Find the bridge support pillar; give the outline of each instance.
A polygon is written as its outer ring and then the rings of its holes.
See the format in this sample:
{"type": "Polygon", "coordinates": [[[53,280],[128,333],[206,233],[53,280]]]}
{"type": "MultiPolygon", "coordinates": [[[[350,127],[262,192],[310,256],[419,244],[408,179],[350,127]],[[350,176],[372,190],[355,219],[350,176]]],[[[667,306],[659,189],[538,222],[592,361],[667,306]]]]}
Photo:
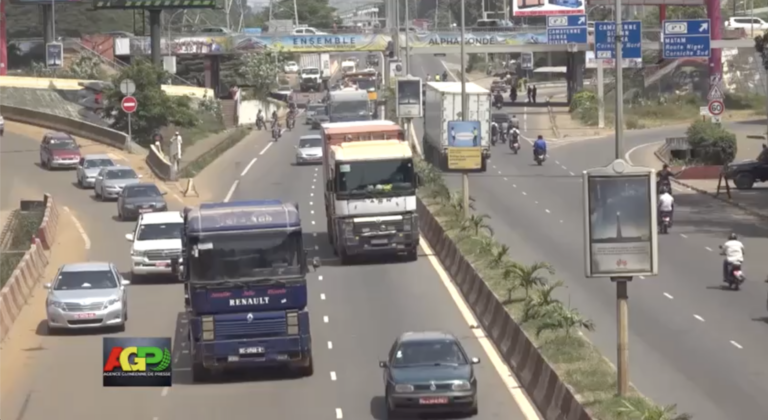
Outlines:
{"type": "Polygon", "coordinates": [[[216,55],[208,55],[204,57],[204,79],[205,87],[214,90],[215,97],[218,97],[220,93],[220,56],[216,55]]]}
{"type": "MultiPolygon", "coordinates": [[[[707,16],[710,20],[711,39],[714,41],[722,39],[722,22],[720,0],[706,0],[707,16]]],[[[719,83],[719,79],[722,78],[722,50],[712,48],[709,60],[709,68],[710,76],[718,75],[718,79],[715,83],[719,83]]],[[[712,77],[710,77],[710,81],[712,81],[712,77]]]]}
{"type": "Polygon", "coordinates": [[[149,12],[150,36],[151,59],[153,64],[157,66],[162,66],[161,36],[162,38],[161,29],[161,16],[162,10],[158,9],[150,9],[149,12]]]}
{"type": "Polygon", "coordinates": [[[54,36],[53,12],[52,8],[52,4],[43,4],[39,5],[41,14],[41,18],[43,30],[43,39],[45,44],[47,44],[55,41],[54,36]]]}
{"type": "Polygon", "coordinates": [[[585,55],[577,53],[567,52],[566,55],[566,71],[567,93],[566,100],[569,105],[573,97],[576,93],[583,89],[583,76],[585,55]]]}

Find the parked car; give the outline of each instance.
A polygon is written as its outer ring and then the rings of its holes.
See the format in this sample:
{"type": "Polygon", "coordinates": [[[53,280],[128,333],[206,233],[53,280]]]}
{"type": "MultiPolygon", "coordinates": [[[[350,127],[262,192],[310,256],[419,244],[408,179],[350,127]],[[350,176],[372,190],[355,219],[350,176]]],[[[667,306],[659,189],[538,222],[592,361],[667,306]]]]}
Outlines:
{"type": "Polygon", "coordinates": [[[323,32],[311,27],[300,27],[298,28],[294,28],[292,32],[293,35],[328,35],[328,33],[327,32],[323,32]]]}
{"type": "Polygon", "coordinates": [[[756,182],[764,182],[768,181],[768,147],[764,145],[763,150],[755,160],[750,160],[739,162],[731,163],[727,165],[725,172],[727,178],[732,180],[737,189],[751,189],[756,182]]]}
{"type": "Polygon", "coordinates": [[[114,264],[105,262],[68,263],[60,268],[52,282],[44,285],[48,292],[46,302],[46,318],[49,335],[64,330],[111,327],[123,332],[128,316],[128,295],[125,287],[131,283],[122,277],[114,264]]]}
{"type": "Polygon", "coordinates": [[[293,61],[288,61],[284,66],[284,73],[297,73],[299,70],[299,64],[293,61]]]}
{"type": "Polygon", "coordinates": [[[40,146],[40,165],[49,170],[57,168],[76,168],[80,160],[81,155],[79,146],[71,135],[61,132],[47,132],[44,136],[40,146]]]}
{"type": "Polygon", "coordinates": [[[318,164],[322,163],[323,154],[322,139],[320,135],[315,134],[311,135],[300,136],[299,143],[296,147],[296,165],[315,163],[313,164],[318,164]]]}
{"type": "Polygon", "coordinates": [[[306,118],[306,125],[312,125],[313,119],[316,115],[322,115],[326,113],[326,105],[319,103],[311,103],[313,104],[308,104],[305,112],[306,118]]]}
{"type": "Polygon", "coordinates": [[[107,167],[115,166],[115,164],[109,156],[104,154],[91,154],[82,156],[78,164],[76,176],[78,186],[82,188],[93,188],[97,176],[102,168],[107,167]]]}
{"type": "Polygon", "coordinates": [[[728,29],[743,29],[748,32],[751,32],[753,30],[756,32],[760,32],[768,30],[768,24],[763,19],[756,17],[742,16],[740,17],[730,17],[725,23],[725,27],[728,29]]]}
{"type": "Polygon", "coordinates": [[[132,168],[125,166],[106,167],[101,169],[96,178],[94,186],[94,193],[97,199],[101,200],[112,199],[117,199],[120,193],[126,185],[139,183],[141,176],[136,173],[132,168]]]}
{"type": "Polygon", "coordinates": [[[161,192],[155,184],[151,183],[135,183],[137,184],[126,185],[121,192],[118,198],[117,205],[118,218],[121,220],[136,220],[141,214],[161,211],[165,211],[169,208],[164,197],[165,192],[161,192]]]}

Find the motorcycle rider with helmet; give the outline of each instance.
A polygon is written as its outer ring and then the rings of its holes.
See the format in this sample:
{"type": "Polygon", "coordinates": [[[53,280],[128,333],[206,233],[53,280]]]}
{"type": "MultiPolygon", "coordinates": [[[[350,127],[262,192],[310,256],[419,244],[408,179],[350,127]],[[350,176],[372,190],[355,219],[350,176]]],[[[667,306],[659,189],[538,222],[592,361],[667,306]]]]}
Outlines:
{"type": "Polygon", "coordinates": [[[734,233],[730,233],[728,241],[719,247],[722,249],[721,253],[725,258],[723,262],[723,281],[727,283],[730,276],[731,265],[735,263],[742,264],[744,260],[744,246],[742,242],[738,240],[738,236],[734,233]]]}
{"type": "Polygon", "coordinates": [[[546,156],[547,148],[546,141],[544,140],[542,135],[538,135],[536,139],[533,144],[533,148],[534,160],[538,155],[542,156],[546,156]]]}
{"type": "Polygon", "coordinates": [[[665,214],[669,216],[670,222],[670,226],[672,225],[674,206],[674,197],[669,193],[669,189],[666,185],[662,185],[660,192],[660,195],[658,199],[658,215],[659,223],[661,223],[662,219],[665,214]]]}
{"type": "Polygon", "coordinates": [[[493,101],[493,106],[501,108],[500,107],[504,105],[503,104],[504,100],[503,96],[499,90],[498,90],[494,92],[493,101]]]}
{"type": "Polygon", "coordinates": [[[492,121],[491,124],[492,143],[495,145],[498,140],[499,132],[499,127],[496,121],[492,121]]]}

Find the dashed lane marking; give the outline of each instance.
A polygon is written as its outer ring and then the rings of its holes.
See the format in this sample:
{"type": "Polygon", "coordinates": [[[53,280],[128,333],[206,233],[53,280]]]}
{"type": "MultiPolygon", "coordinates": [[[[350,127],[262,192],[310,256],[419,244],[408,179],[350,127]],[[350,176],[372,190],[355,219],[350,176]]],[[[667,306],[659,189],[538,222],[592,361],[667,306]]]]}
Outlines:
{"type": "Polygon", "coordinates": [[[256,163],[257,159],[258,158],[253,158],[240,175],[241,177],[245,176],[252,166],[256,163]]]}

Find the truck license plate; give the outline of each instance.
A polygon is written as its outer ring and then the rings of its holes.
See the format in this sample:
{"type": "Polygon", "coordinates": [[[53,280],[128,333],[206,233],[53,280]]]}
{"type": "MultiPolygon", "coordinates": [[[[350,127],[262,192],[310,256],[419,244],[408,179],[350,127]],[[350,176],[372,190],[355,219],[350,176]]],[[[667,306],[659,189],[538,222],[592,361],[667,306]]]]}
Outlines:
{"type": "Polygon", "coordinates": [[[265,353],[265,349],[262,347],[249,347],[245,348],[240,348],[239,351],[240,354],[261,354],[265,353]]]}
{"type": "Polygon", "coordinates": [[[386,239],[373,239],[372,241],[371,239],[371,244],[376,245],[388,244],[389,241],[386,239]]]}

